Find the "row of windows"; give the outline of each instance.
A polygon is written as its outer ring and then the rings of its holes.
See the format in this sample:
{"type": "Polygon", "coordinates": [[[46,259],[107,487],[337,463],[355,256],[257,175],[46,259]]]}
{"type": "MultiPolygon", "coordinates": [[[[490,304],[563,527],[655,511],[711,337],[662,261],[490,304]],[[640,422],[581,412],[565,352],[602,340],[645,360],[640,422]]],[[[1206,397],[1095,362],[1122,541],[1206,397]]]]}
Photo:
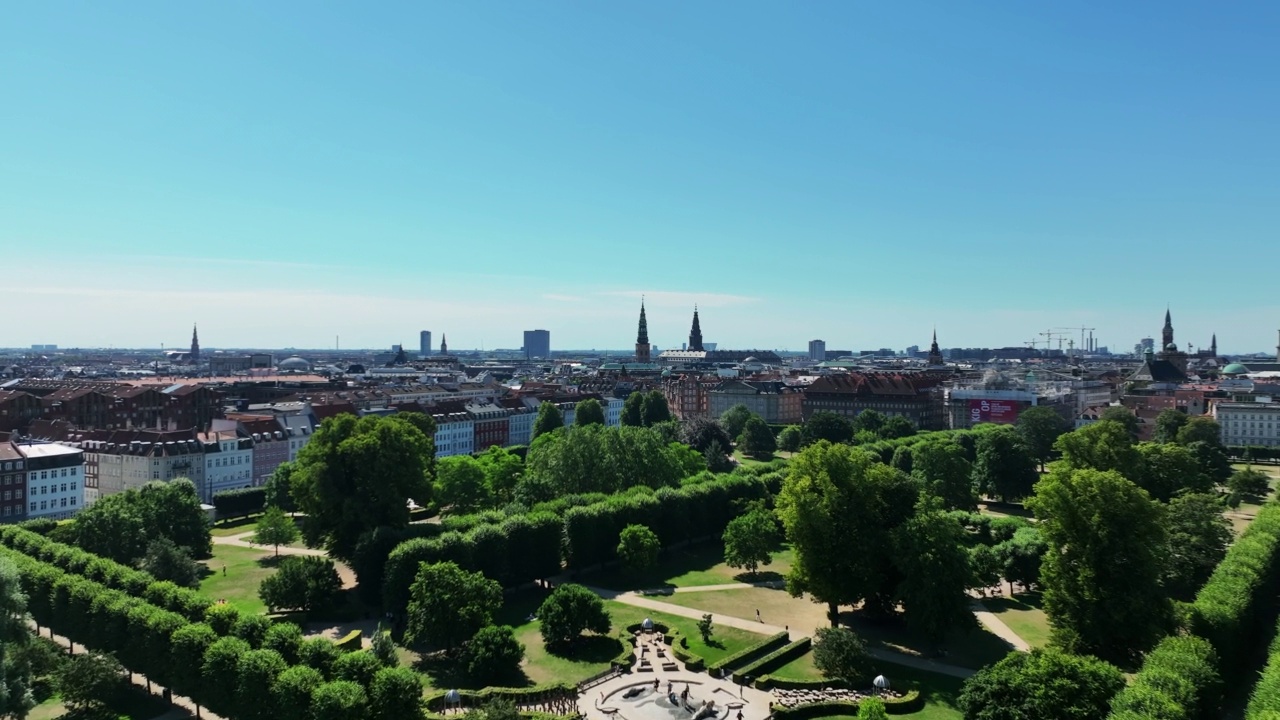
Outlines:
{"type": "Polygon", "coordinates": [[[19,489],[11,491],[6,490],[3,494],[3,500],[8,501],[15,499],[22,500],[24,496],[24,489],[19,489]]]}
{"type": "MultiPolygon", "coordinates": [[[[58,485],[41,486],[32,490],[31,496],[40,495],[45,495],[51,492],[55,493],[59,492],[58,485]]],[[[68,483],[61,483],[61,492],[68,492],[68,483]]],[[[77,490],[77,482],[70,482],[70,490],[73,491],[77,490]]]]}
{"type": "MultiPolygon", "coordinates": [[[[44,480],[61,477],[76,477],[79,473],[79,467],[71,467],[57,470],[40,471],[39,479],[44,480]]],[[[36,480],[34,470],[31,474],[31,480],[36,480]]]]}
{"type": "Polygon", "coordinates": [[[24,461],[5,461],[2,468],[6,471],[19,470],[23,469],[24,461]]]}
{"type": "MultiPolygon", "coordinates": [[[[77,499],[74,495],[70,498],[61,498],[60,502],[56,500],[54,501],[39,501],[38,505],[41,512],[51,507],[55,508],[60,507],[77,507],[77,499]]],[[[37,502],[33,501],[29,505],[30,512],[37,512],[37,502]]]]}

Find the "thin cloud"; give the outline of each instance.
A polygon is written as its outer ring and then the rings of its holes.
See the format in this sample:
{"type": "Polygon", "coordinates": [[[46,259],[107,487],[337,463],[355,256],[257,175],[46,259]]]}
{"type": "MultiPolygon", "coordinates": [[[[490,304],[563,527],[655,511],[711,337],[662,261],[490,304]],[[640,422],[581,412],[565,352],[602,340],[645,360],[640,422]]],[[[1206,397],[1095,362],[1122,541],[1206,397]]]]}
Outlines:
{"type": "Polygon", "coordinates": [[[761,298],[729,294],[673,291],[627,290],[625,291],[610,291],[597,293],[602,296],[623,297],[639,299],[643,298],[646,304],[657,306],[683,307],[697,305],[701,307],[728,307],[759,302],[761,298]]]}

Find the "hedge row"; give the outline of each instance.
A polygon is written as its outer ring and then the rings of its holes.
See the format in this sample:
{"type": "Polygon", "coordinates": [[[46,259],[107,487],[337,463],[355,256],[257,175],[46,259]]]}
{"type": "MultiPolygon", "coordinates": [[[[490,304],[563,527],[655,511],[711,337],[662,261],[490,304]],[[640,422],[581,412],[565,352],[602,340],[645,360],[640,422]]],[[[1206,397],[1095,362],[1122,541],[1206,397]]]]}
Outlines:
{"type": "Polygon", "coordinates": [[[1270,610],[1280,576],[1280,504],[1273,502],[1263,506],[1254,521],[1232,546],[1209,580],[1197,595],[1192,606],[1191,626],[1194,633],[1210,641],[1218,656],[1221,676],[1232,677],[1250,654],[1250,646],[1265,633],[1270,622],[1270,610]]]}
{"type": "MultiPolygon", "coordinates": [[[[458,690],[461,708],[474,708],[481,707],[492,699],[508,699],[518,706],[522,703],[535,702],[558,695],[576,696],[577,686],[570,683],[552,683],[533,687],[521,688],[487,687],[481,690],[458,690]]],[[[451,707],[446,701],[447,691],[439,691],[426,696],[423,701],[429,720],[446,717],[443,712],[451,707]]],[[[521,713],[538,717],[540,713],[521,713]]]]}
{"type": "Polygon", "coordinates": [[[767,654],[790,641],[788,631],[782,631],[761,641],[754,645],[748,647],[708,665],[708,672],[714,675],[721,670],[732,670],[767,654]]]}
{"type": "Polygon", "coordinates": [[[1140,670],[1129,685],[1112,700],[1112,712],[1109,717],[1115,720],[1164,720],[1168,718],[1184,718],[1188,720],[1209,720],[1219,717],[1223,694],[1222,682],[1217,669],[1218,659],[1213,648],[1207,640],[1194,636],[1172,636],[1164,639],[1147,655],[1140,670]]]}
{"type": "Polygon", "coordinates": [[[37,623],[91,649],[114,654],[125,667],[230,719],[277,718],[310,707],[318,717],[323,709],[331,717],[368,717],[380,720],[395,720],[420,714],[421,680],[411,669],[384,668],[370,652],[344,653],[323,637],[304,641],[299,627],[286,624],[273,625],[264,615],[241,615],[228,605],[213,605],[206,612],[207,622],[189,622],[185,617],[12,549],[2,548],[0,553],[13,559],[19,569],[23,589],[29,599],[29,611],[37,623]]]}
{"type": "Polygon", "coordinates": [[[252,487],[225,491],[213,494],[212,501],[218,520],[243,517],[262,512],[266,506],[266,490],[262,487],[252,487]]]}
{"type": "MultiPolygon", "coordinates": [[[[843,700],[833,700],[806,704],[788,708],[773,705],[771,717],[775,720],[808,720],[812,718],[835,716],[857,716],[859,702],[843,700]]],[[[924,708],[924,699],[919,690],[913,689],[903,694],[901,698],[881,698],[884,703],[887,714],[894,715],[903,715],[918,712],[924,708]]]]}
{"type": "Polygon", "coordinates": [[[0,544],[26,556],[45,562],[70,574],[80,576],[133,597],[143,598],[152,604],[181,615],[191,622],[202,622],[209,607],[213,605],[212,600],[191,589],[180,587],[169,581],[158,581],[150,574],[87,552],[77,547],[53,541],[43,535],[15,526],[0,526],[0,544]]]}
{"type": "Polygon", "coordinates": [[[744,682],[750,677],[762,676],[794,659],[804,655],[812,646],[812,638],[806,637],[784,646],[734,671],[732,675],[734,681],[739,683],[744,682]]]}
{"type": "Polygon", "coordinates": [[[1245,712],[1244,720],[1263,720],[1280,717],[1280,623],[1278,623],[1276,633],[1268,650],[1268,660],[1253,690],[1245,712]]]}

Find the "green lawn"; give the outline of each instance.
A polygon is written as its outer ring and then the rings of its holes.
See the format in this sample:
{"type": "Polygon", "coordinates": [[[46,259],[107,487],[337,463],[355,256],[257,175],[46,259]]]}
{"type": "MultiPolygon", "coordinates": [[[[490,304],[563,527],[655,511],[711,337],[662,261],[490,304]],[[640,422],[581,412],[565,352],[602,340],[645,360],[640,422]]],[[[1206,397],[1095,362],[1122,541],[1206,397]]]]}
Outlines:
{"type": "Polygon", "coordinates": [[[755,622],[758,609],[762,623],[790,630],[794,639],[813,634],[815,629],[829,624],[826,615],[826,606],[814,603],[807,598],[793,598],[785,590],[766,588],[744,588],[736,589],[681,593],[655,598],[663,602],[699,610],[717,615],[725,615],[755,622]]]}
{"type": "Polygon", "coordinates": [[[583,584],[615,590],[635,590],[701,586],[779,580],[790,570],[794,555],[788,547],[775,555],[771,563],[758,569],[757,575],[753,577],[741,570],[730,567],[723,562],[723,545],[718,541],[709,541],[665,551],[657,567],[641,572],[630,571],[619,566],[581,575],[580,579],[583,584]]]}
{"type": "Polygon", "coordinates": [[[760,642],[767,637],[763,634],[715,624],[713,618],[713,632],[709,643],[704,643],[698,632],[696,619],[686,618],[612,601],[605,602],[613,620],[615,632],[632,624],[637,624],[648,618],[677,630],[687,637],[690,651],[704,658],[708,663],[713,662],[760,642]]]}
{"type": "Polygon", "coordinates": [[[253,531],[258,519],[259,515],[253,515],[245,517],[238,518],[216,523],[211,527],[211,534],[214,536],[231,536],[253,531]]]}
{"type": "MultiPolygon", "coordinates": [[[[107,715],[113,718],[117,716],[131,720],[151,720],[173,709],[158,696],[149,694],[137,686],[129,685],[119,700],[110,707],[107,715]]],[[[58,697],[54,696],[36,706],[27,716],[28,720],[52,720],[66,716],[68,711],[58,697]]]]}
{"type": "Polygon", "coordinates": [[[1010,598],[984,598],[983,603],[989,611],[994,614],[1033,648],[1045,647],[1048,643],[1051,629],[1042,607],[1042,599],[1040,593],[1023,593],[1010,598]]]}
{"type": "MultiPolygon", "coordinates": [[[[955,705],[963,681],[958,678],[918,670],[884,662],[876,662],[874,672],[885,675],[895,687],[902,689],[918,688],[924,697],[924,706],[920,711],[902,716],[914,720],[961,720],[962,715],[955,705]]],[[[814,680],[822,677],[813,664],[811,652],[773,672],[772,676],[800,680],[814,680]]],[[[830,720],[841,717],[845,720],[855,720],[850,716],[833,716],[830,720]]]]}
{"type": "Polygon", "coordinates": [[[813,651],[811,651],[768,673],[773,677],[791,680],[822,680],[824,675],[815,667],[813,651]]]}
{"type": "Polygon", "coordinates": [[[212,558],[202,562],[209,570],[209,575],[202,580],[199,590],[207,596],[215,600],[224,600],[244,612],[257,613],[265,612],[266,608],[258,596],[258,588],[263,580],[276,571],[271,565],[272,551],[235,546],[214,544],[212,558]]]}

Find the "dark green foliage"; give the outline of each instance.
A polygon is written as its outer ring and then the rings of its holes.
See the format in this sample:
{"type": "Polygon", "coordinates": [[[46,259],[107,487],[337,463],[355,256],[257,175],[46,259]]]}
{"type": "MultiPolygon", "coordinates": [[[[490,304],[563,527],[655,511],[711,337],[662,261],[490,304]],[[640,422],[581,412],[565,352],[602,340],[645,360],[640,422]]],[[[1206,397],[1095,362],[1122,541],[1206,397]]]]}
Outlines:
{"type": "Polygon", "coordinates": [[[224,491],[213,494],[212,503],[215,509],[218,521],[248,516],[262,511],[267,505],[267,492],[265,487],[253,487],[224,491]]]}
{"type": "Polygon", "coordinates": [[[1055,444],[1055,449],[1062,454],[1063,461],[1073,468],[1106,471],[1116,471],[1128,479],[1138,478],[1142,460],[1133,442],[1137,432],[1131,433],[1123,423],[1116,421],[1100,420],[1078,430],[1062,435],[1055,444]]]}
{"type": "Polygon", "coordinates": [[[1112,700],[1113,717],[1144,718],[1165,720],[1171,718],[1185,718],[1189,720],[1211,720],[1219,717],[1223,691],[1223,685],[1217,669],[1217,656],[1208,641],[1194,636],[1172,636],[1166,638],[1147,655],[1140,670],[1129,685],[1112,700]]]}
{"type": "Polygon", "coordinates": [[[181,587],[193,588],[199,585],[198,573],[199,565],[192,559],[188,550],[175,544],[166,537],[159,537],[149,543],[140,568],[160,581],[169,581],[181,587]]]}
{"type": "Polygon", "coordinates": [[[745,453],[756,458],[768,458],[777,450],[776,441],[772,432],[766,423],[758,416],[752,415],[745,423],[741,434],[738,439],[738,446],[745,453]]]}
{"type": "Polygon", "coordinates": [[[976,445],[976,460],[972,466],[972,482],[983,495],[997,497],[1006,502],[1018,501],[1030,494],[1037,479],[1034,462],[1021,436],[1016,429],[1010,426],[1002,426],[979,434],[976,445]]]}
{"type": "Polygon", "coordinates": [[[278,622],[270,625],[264,635],[260,645],[262,649],[271,650],[279,654],[290,665],[297,664],[299,659],[299,650],[303,640],[302,630],[298,625],[287,622],[278,622]]]}
{"type": "Polygon", "coordinates": [[[299,660],[301,664],[316,670],[325,678],[332,678],[333,665],[343,653],[333,642],[321,637],[317,637],[304,640],[299,647],[299,660]]]}
{"type": "Polygon", "coordinates": [[[279,654],[271,650],[253,650],[243,654],[240,658],[236,696],[236,718],[246,720],[275,720],[279,712],[273,701],[272,689],[277,679],[288,667],[279,654]]]}
{"type": "Polygon", "coordinates": [[[0,716],[24,717],[26,713],[35,703],[30,690],[32,676],[40,674],[32,667],[33,652],[26,652],[43,646],[32,642],[32,637],[23,620],[26,612],[26,599],[22,591],[19,570],[14,562],[0,555],[0,716]]]}
{"type": "Polygon", "coordinates": [[[311,716],[312,720],[364,720],[368,715],[368,698],[363,688],[356,683],[338,680],[322,684],[312,692],[311,716]]]}
{"type": "Polygon", "coordinates": [[[636,571],[647,569],[656,565],[658,556],[661,549],[661,544],[656,534],[646,526],[633,524],[622,529],[617,550],[619,557],[627,568],[636,571]]]}
{"type": "Polygon", "coordinates": [[[639,427],[643,425],[642,407],[645,395],[641,392],[633,392],[625,399],[620,421],[623,426],[639,427]]]}
{"type": "Polygon", "coordinates": [[[152,482],[137,490],[131,490],[103,497],[80,513],[75,524],[77,544],[87,552],[131,565],[144,556],[149,542],[156,538],[166,538],[175,544],[186,548],[195,557],[208,557],[211,547],[210,532],[200,500],[193,484],[189,480],[181,479],[170,482],[152,482]]]}
{"type": "Polygon", "coordinates": [[[690,420],[682,425],[681,441],[698,451],[704,453],[716,442],[724,450],[730,447],[733,437],[719,421],[712,419],[699,417],[690,420]]]}
{"type": "Polygon", "coordinates": [[[465,514],[489,507],[492,502],[484,468],[480,461],[468,455],[458,455],[439,459],[437,465],[436,498],[441,508],[446,508],[449,514],[465,514]]]}
{"type": "Polygon", "coordinates": [[[233,628],[240,618],[240,613],[233,605],[218,604],[207,607],[203,619],[220,637],[231,635],[233,628]]]}
{"type": "Polygon", "coordinates": [[[1035,527],[1027,527],[1016,531],[1012,538],[993,547],[1001,565],[1003,577],[1009,582],[1019,584],[1025,589],[1029,589],[1040,582],[1041,567],[1044,555],[1048,550],[1048,545],[1039,529],[1035,527]]]}
{"type": "Polygon", "coordinates": [[[309,720],[313,691],[325,682],[323,676],[316,669],[303,665],[296,665],[283,671],[277,678],[271,692],[270,698],[278,712],[280,720],[309,720]]]}
{"type": "Polygon", "coordinates": [[[1161,412],[1156,418],[1154,438],[1155,442],[1164,443],[1173,443],[1177,441],[1179,431],[1186,425],[1189,419],[1187,414],[1175,409],[1168,409],[1161,412]]]}
{"type": "Polygon", "coordinates": [[[569,428],[537,442],[531,447],[522,484],[530,482],[545,482],[552,497],[568,494],[592,492],[616,492],[639,486],[656,488],[679,485],[681,479],[704,468],[701,457],[684,444],[671,444],[654,428],[614,427],[592,426],[569,428]],[[697,466],[690,468],[685,463],[686,452],[696,458],[697,466]]]}
{"type": "Polygon", "coordinates": [[[254,544],[273,546],[278,558],[280,545],[287,545],[297,541],[300,536],[300,532],[292,519],[281,508],[273,506],[267,509],[258,520],[255,527],[255,533],[251,539],[254,544]]]}
{"type": "Polygon", "coordinates": [[[905,417],[895,415],[887,419],[878,432],[879,437],[888,440],[892,440],[914,436],[917,432],[917,428],[910,420],[905,417]]]}
{"type": "Polygon", "coordinates": [[[86,713],[99,712],[115,703],[119,699],[126,687],[124,669],[112,655],[93,652],[74,655],[67,659],[56,672],[54,682],[64,703],[73,710],[86,713]]]}
{"type": "Polygon", "coordinates": [[[1203,493],[1213,491],[1214,482],[1192,452],[1184,447],[1172,444],[1150,443],[1140,443],[1136,447],[1139,459],[1138,469],[1131,478],[1154,498],[1165,503],[1182,492],[1203,493]]]}
{"type": "Polygon", "coordinates": [[[1221,429],[1219,423],[1211,417],[1205,416],[1197,416],[1189,419],[1184,426],[1179,429],[1177,435],[1177,442],[1182,445],[1189,445],[1193,443],[1200,442],[1215,446],[1221,446],[1221,429]]]}
{"type": "Polygon", "coordinates": [[[718,440],[713,440],[703,454],[704,461],[709,471],[716,473],[724,473],[731,472],[735,466],[728,456],[729,444],[722,445],[718,440]]]}
{"type": "Polygon", "coordinates": [[[531,439],[535,440],[564,426],[563,414],[555,403],[543,401],[539,406],[532,431],[531,439]]]}
{"type": "Polygon", "coordinates": [[[247,643],[239,638],[223,637],[212,644],[206,652],[202,667],[202,693],[205,699],[205,705],[220,715],[227,716],[235,714],[237,710],[236,695],[239,683],[239,665],[242,658],[253,649],[247,643]]]}
{"type": "Polygon", "coordinates": [[[794,425],[785,427],[778,435],[777,441],[779,450],[786,452],[795,452],[799,450],[803,442],[803,435],[800,427],[794,425]]]}
{"type": "Polygon", "coordinates": [[[397,667],[400,663],[395,644],[390,632],[385,630],[379,625],[371,640],[370,651],[384,667],[397,667]]]}
{"type": "Polygon", "coordinates": [[[713,624],[713,616],[710,614],[703,614],[697,625],[701,637],[704,643],[709,642],[714,631],[713,624]]]}
{"type": "Polygon", "coordinates": [[[277,573],[264,580],[259,587],[259,596],[268,607],[274,609],[311,611],[328,607],[341,589],[341,580],[332,561],[324,557],[291,555],[281,559],[277,573]]]}
{"type": "Polygon", "coordinates": [[[804,444],[808,445],[821,440],[826,440],[833,443],[846,443],[853,439],[853,425],[846,419],[829,411],[818,411],[813,413],[803,425],[802,434],[804,444]]]}
{"type": "Polygon", "coordinates": [[[369,686],[369,707],[371,720],[415,720],[422,715],[421,705],[422,681],[419,674],[407,668],[396,668],[386,667],[379,670],[369,686]]]}
{"type": "Polygon", "coordinates": [[[261,648],[272,623],[266,616],[254,614],[242,614],[232,627],[231,635],[246,641],[254,649],[261,648]]]}
{"type": "MultiPolygon", "coordinates": [[[[941,500],[947,509],[976,510],[977,504],[972,465],[965,457],[963,449],[957,442],[939,440],[917,444],[911,448],[911,475],[921,482],[924,492],[941,500]]],[[[900,445],[899,450],[906,448],[900,445]]]]}
{"type": "Polygon", "coordinates": [[[642,425],[649,427],[672,420],[668,404],[662,391],[654,389],[645,394],[641,407],[642,425]]]}
{"type": "Polygon", "coordinates": [[[352,681],[364,687],[369,686],[377,672],[385,667],[381,660],[365,649],[346,653],[338,657],[332,668],[334,679],[352,681]]]}
{"type": "Polygon", "coordinates": [[[815,666],[827,679],[837,679],[845,681],[852,687],[862,686],[871,672],[870,656],[865,643],[853,630],[841,627],[829,627],[816,629],[816,638],[813,644],[813,658],[815,666]]]}
{"type": "Polygon", "coordinates": [[[605,425],[606,421],[604,408],[598,399],[592,398],[588,398],[578,402],[575,407],[574,418],[574,426],[597,425],[605,425]]]}
{"type": "Polygon", "coordinates": [[[431,643],[439,647],[452,648],[492,621],[493,616],[502,605],[502,592],[500,584],[478,573],[465,571],[452,561],[420,566],[411,590],[408,608],[408,620],[405,636],[405,643],[431,643]]]}
{"type": "Polygon", "coordinates": [[[865,432],[879,436],[880,432],[887,422],[887,417],[881,412],[871,409],[860,411],[854,419],[852,425],[854,433],[865,432]]]}
{"type": "Polygon", "coordinates": [[[738,403],[722,413],[718,421],[723,427],[729,438],[734,438],[740,436],[748,420],[756,415],[744,404],[738,403]]]}
{"type": "Polygon", "coordinates": [[[327,419],[299,453],[291,479],[291,494],[298,508],[308,516],[304,528],[309,544],[322,545],[338,558],[350,559],[362,534],[380,526],[403,527],[409,523],[408,499],[425,506],[430,499],[432,480],[435,474],[434,421],[419,413],[400,413],[387,416],[370,415],[360,418],[345,414],[327,419]]]}
{"type": "Polygon", "coordinates": [[[1260,471],[1250,468],[1234,471],[1228,481],[1227,486],[1233,495],[1255,499],[1265,498],[1270,493],[1270,480],[1268,475],[1260,471]]]}
{"type": "Polygon", "coordinates": [[[540,632],[547,646],[563,646],[571,642],[587,630],[600,634],[608,633],[611,625],[610,617],[599,597],[581,585],[566,583],[556,587],[539,608],[537,615],[540,621],[540,632]]]}
{"type": "Polygon", "coordinates": [[[518,675],[520,663],[524,656],[525,648],[515,637],[514,632],[510,626],[487,626],[479,630],[466,645],[464,660],[468,676],[476,684],[495,685],[513,679],[518,675]]]}
{"type": "Polygon", "coordinates": [[[904,445],[900,445],[894,451],[890,462],[890,466],[907,474],[911,474],[914,466],[914,460],[912,447],[904,445]]]}
{"type": "Polygon", "coordinates": [[[1110,699],[1124,686],[1124,679],[1119,669],[1096,658],[1072,655],[1051,649],[1036,649],[1029,653],[1013,652],[1000,661],[981,670],[965,682],[958,703],[966,720],[1095,720],[1106,716],[1110,699]]]}
{"type": "Polygon", "coordinates": [[[941,643],[950,632],[970,629],[976,625],[968,590],[972,576],[968,552],[964,546],[964,528],[952,517],[939,511],[923,509],[893,531],[894,565],[901,573],[896,595],[902,604],[907,624],[935,643],[941,643]]]}
{"type": "Polygon", "coordinates": [[[722,536],[725,548],[724,555],[725,562],[731,567],[745,569],[754,575],[760,565],[770,564],[772,555],[780,549],[781,539],[776,518],[762,504],[758,504],[747,512],[730,521],[722,536]]]}
{"type": "Polygon", "coordinates": [[[173,690],[182,695],[195,698],[202,697],[202,667],[206,651],[219,638],[211,627],[203,623],[192,623],[175,631],[171,638],[170,659],[174,670],[173,683],[173,690]]]}
{"type": "Polygon", "coordinates": [[[1197,460],[1202,468],[1215,483],[1227,483],[1232,473],[1230,462],[1222,446],[1216,443],[1198,441],[1190,443],[1185,446],[1197,460]]]}
{"type": "Polygon", "coordinates": [[[1071,428],[1066,420],[1052,408],[1045,406],[1033,406],[1022,411],[1017,419],[1016,426],[1030,453],[1039,463],[1042,469],[1047,461],[1051,458],[1056,440],[1071,428]]]}
{"type": "Polygon", "coordinates": [[[296,508],[291,491],[292,477],[296,467],[295,463],[287,461],[278,466],[263,486],[264,500],[264,506],[276,507],[287,512],[294,512],[296,508]]]}
{"type": "Polygon", "coordinates": [[[1163,585],[1174,600],[1191,601],[1225,556],[1232,537],[1229,522],[1222,516],[1223,506],[1217,495],[1207,493],[1189,493],[1173,498],[1168,507],[1168,558],[1163,585]]]}
{"type": "Polygon", "coordinates": [[[1132,439],[1136,441],[1139,434],[1140,428],[1139,420],[1134,412],[1128,408],[1123,406],[1109,406],[1099,417],[1099,421],[1102,422],[1108,421],[1117,423],[1122,426],[1132,439]]]}

